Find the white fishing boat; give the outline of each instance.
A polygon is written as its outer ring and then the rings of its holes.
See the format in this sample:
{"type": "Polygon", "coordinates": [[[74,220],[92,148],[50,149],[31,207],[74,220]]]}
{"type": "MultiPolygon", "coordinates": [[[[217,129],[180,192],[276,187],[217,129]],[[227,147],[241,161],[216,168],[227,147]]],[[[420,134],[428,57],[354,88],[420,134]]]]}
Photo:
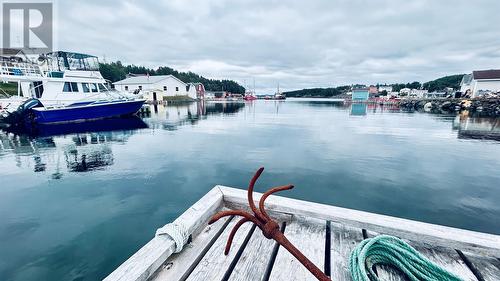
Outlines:
{"type": "Polygon", "coordinates": [[[99,71],[99,62],[97,57],[84,54],[59,51],[41,55],[35,62],[26,58],[12,57],[1,57],[0,66],[0,79],[4,82],[12,82],[17,83],[17,96],[1,100],[3,123],[19,124],[27,122],[36,123],[59,123],[92,120],[134,114],[143,106],[144,100],[116,91],[111,91],[106,82],[99,71]]]}

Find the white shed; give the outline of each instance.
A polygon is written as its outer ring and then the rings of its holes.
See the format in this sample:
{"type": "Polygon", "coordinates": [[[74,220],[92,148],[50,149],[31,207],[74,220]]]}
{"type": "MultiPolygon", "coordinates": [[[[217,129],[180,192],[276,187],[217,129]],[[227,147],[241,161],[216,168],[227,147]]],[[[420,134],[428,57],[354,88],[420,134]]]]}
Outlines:
{"type": "Polygon", "coordinates": [[[113,83],[117,90],[129,92],[131,93],[137,90],[140,90],[148,101],[157,102],[162,101],[164,96],[188,96],[193,99],[197,98],[196,88],[184,82],[172,75],[161,75],[153,76],[146,75],[142,76],[130,77],[120,81],[113,83]]]}
{"type": "Polygon", "coordinates": [[[476,97],[482,92],[496,92],[500,91],[500,68],[495,70],[491,70],[473,71],[472,75],[473,79],[471,85],[472,97],[476,97]]]}

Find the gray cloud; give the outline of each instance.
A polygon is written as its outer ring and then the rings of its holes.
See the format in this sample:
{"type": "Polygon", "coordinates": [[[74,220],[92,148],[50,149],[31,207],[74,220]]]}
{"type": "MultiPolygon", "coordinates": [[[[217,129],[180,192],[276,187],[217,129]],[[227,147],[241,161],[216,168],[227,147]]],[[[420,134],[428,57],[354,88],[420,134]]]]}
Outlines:
{"type": "Polygon", "coordinates": [[[500,68],[500,25],[498,16],[500,2],[495,0],[469,1],[456,0],[364,1],[359,0],[281,1],[220,0],[128,1],[119,0],[109,1],[88,0],[79,2],[58,0],[57,5],[57,46],[61,49],[92,53],[110,60],[116,60],[153,67],[166,65],[185,71],[193,71],[212,78],[227,78],[250,82],[254,77],[259,91],[273,90],[278,82],[286,89],[328,86],[355,83],[387,83],[431,80],[443,75],[468,72],[474,69],[500,68]]]}

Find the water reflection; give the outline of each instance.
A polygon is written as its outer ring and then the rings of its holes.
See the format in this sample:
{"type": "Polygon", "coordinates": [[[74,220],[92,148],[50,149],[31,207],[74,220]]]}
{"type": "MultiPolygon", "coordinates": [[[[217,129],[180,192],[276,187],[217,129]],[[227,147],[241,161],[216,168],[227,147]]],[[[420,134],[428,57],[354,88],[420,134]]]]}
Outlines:
{"type": "Polygon", "coordinates": [[[350,114],[356,116],[363,116],[367,114],[367,104],[365,103],[354,103],[352,104],[351,105],[351,109],[350,114]]]}
{"type": "Polygon", "coordinates": [[[35,173],[48,173],[52,179],[61,179],[65,172],[84,172],[101,169],[113,165],[114,159],[110,143],[125,143],[138,129],[148,127],[140,118],[122,118],[96,121],[84,123],[57,125],[46,125],[21,132],[10,132],[0,131],[0,158],[14,155],[16,166],[21,169],[31,167],[35,173]]]}
{"type": "Polygon", "coordinates": [[[150,119],[145,119],[151,128],[156,129],[160,128],[171,131],[177,130],[180,127],[187,125],[196,125],[200,120],[204,120],[211,115],[234,115],[245,107],[245,103],[241,102],[209,102],[200,101],[187,104],[167,105],[166,106],[160,105],[152,105],[154,114],[150,119]]]}
{"type": "Polygon", "coordinates": [[[87,124],[47,127],[31,133],[0,132],[0,280],[101,280],[151,238],[156,228],[173,220],[216,184],[244,187],[254,168],[264,165],[268,170],[259,183],[260,188],[291,182],[298,187],[284,195],[295,198],[492,233],[499,233],[500,195],[498,191],[500,156],[499,143],[491,141],[456,140],[464,135],[479,131],[491,136],[498,132],[498,120],[401,112],[386,106],[368,105],[358,108],[345,103],[288,99],[284,102],[260,101],[244,103],[197,103],[163,106],[151,107],[151,114],[138,120],[109,120],[87,124]],[[364,117],[355,116],[360,111],[364,117]]]}
{"type": "Polygon", "coordinates": [[[500,118],[473,117],[459,115],[454,119],[453,124],[453,128],[458,131],[458,139],[479,139],[500,141],[500,118]]]}

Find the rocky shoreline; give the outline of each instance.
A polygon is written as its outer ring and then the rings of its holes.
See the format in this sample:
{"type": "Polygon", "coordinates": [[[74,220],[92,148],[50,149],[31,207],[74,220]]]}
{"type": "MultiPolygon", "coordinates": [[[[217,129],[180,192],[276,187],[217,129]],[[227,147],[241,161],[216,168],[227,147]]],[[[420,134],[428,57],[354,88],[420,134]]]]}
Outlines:
{"type": "Polygon", "coordinates": [[[489,99],[412,99],[399,101],[399,106],[401,109],[422,111],[436,113],[448,113],[466,111],[475,115],[483,116],[500,117],[500,98],[489,99]]]}

